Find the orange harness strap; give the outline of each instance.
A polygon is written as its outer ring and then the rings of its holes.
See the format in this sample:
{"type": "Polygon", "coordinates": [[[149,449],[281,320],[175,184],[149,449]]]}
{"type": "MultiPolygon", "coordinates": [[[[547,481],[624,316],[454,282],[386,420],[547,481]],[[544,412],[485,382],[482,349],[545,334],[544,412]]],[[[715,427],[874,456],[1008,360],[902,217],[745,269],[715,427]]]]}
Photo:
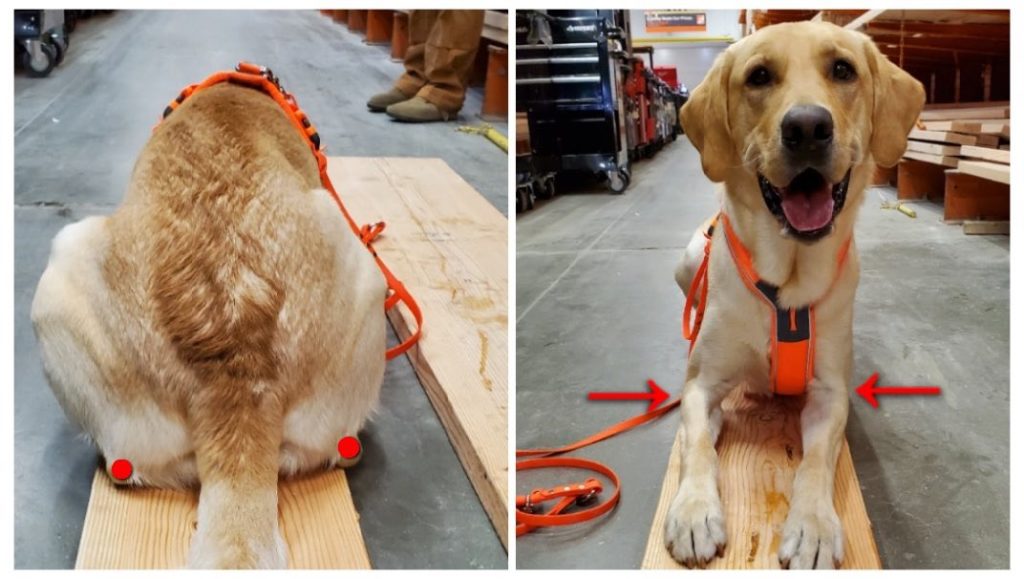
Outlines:
{"type": "MultiPolygon", "coordinates": [[[[728,248],[742,280],[749,290],[769,306],[771,317],[770,347],[769,352],[770,384],[773,394],[796,395],[803,393],[814,375],[815,337],[814,304],[798,308],[783,308],[778,303],[779,288],[761,279],[754,267],[752,256],[733,230],[727,215],[719,213],[706,233],[705,255],[686,295],[683,317],[683,335],[690,343],[691,352],[696,342],[706,305],[708,286],[708,267],[713,229],[718,220],[723,224],[728,248]],[[690,317],[694,299],[699,294],[695,323],[691,326],[690,317]]],[[[842,270],[851,243],[852,237],[843,244],[837,257],[836,280],[842,270]]]]}
{"type": "Polygon", "coordinates": [[[420,339],[422,326],[422,313],[414,298],[401,282],[391,271],[373,248],[372,242],[386,228],[383,222],[360,227],[344,206],[327,173],[327,160],[321,148],[319,135],[305,113],[298,106],[293,96],[287,92],[268,68],[241,61],[234,71],[215,73],[200,83],[189,85],[164,111],[163,118],[167,117],[189,97],[199,91],[224,82],[230,82],[255,88],[267,94],[282,108],[291,123],[307,142],[316,160],[322,185],[330,194],[352,230],[372,255],[387,283],[388,293],[385,303],[385,312],[399,303],[403,303],[413,315],[416,322],[416,329],[408,338],[396,346],[387,350],[386,359],[391,359],[409,350],[420,339]]]}

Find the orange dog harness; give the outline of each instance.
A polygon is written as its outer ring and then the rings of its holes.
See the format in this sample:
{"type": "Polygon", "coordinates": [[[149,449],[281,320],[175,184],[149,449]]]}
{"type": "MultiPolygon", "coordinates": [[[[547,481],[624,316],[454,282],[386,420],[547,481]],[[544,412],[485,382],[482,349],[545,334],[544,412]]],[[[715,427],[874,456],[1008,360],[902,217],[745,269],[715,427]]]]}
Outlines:
{"type": "Polygon", "coordinates": [[[372,247],[372,242],[385,229],[385,223],[381,222],[371,225],[358,226],[342,202],[327,173],[327,160],[321,148],[319,135],[305,113],[298,106],[293,96],[284,89],[277,78],[268,68],[241,61],[234,71],[227,71],[214,74],[200,83],[189,85],[168,105],[163,114],[163,118],[168,117],[190,96],[202,90],[221,83],[229,82],[257,89],[265,93],[279,105],[295,128],[303,136],[316,160],[322,185],[330,194],[352,230],[371,254],[386,280],[388,292],[385,302],[385,312],[402,302],[413,315],[416,322],[416,331],[398,345],[386,351],[386,358],[389,360],[405,352],[417,342],[421,335],[422,323],[422,313],[416,301],[401,282],[390,270],[372,247]]]}
{"type": "MultiPolygon", "coordinates": [[[[686,295],[683,316],[683,337],[690,341],[690,351],[692,352],[702,323],[708,295],[708,268],[713,230],[719,221],[723,225],[728,248],[742,280],[749,290],[769,307],[771,318],[770,347],[769,351],[770,385],[773,393],[787,395],[798,395],[803,393],[814,374],[815,323],[813,304],[798,308],[782,308],[778,302],[778,287],[767,282],[759,277],[753,264],[753,258],[732,228],[728,218],[723,212],[713,220],[705,234],[704,256],[686,295]],[[691,312],[699,294],[695,318],[691,324],[691,312]]],[[[837,261],[837,279],[845,261],[852,237],[841,246],[837,261]]]]}

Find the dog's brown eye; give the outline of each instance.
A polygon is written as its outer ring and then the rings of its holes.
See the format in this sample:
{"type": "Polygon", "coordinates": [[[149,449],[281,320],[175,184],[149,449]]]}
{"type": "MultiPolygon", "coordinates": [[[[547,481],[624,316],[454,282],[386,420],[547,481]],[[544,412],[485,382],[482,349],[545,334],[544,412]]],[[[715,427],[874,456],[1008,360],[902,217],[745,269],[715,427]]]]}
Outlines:
{"type": "Polygon", "coordinates": [[[832,75],[835,80],[842,81],[848,81],[853,79],[856,75],[855,71],[852,65],[845,60],[839,59],[833,64],[832,75]]]}
{"type": "Polygon", "coordinates": [[[746,82],[748,86],[758,87],[765,86],[771,82],[771,74],[768,69],[762,66],[757,66],[748,76],[746,82]]]}

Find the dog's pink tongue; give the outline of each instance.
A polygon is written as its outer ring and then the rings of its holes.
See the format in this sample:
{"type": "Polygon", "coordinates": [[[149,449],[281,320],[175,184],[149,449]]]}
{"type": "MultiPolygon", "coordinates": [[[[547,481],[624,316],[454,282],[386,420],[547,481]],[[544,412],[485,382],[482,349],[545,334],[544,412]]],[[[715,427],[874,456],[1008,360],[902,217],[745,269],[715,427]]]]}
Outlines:
{"type": "Polygon", "coordinates": [[[833,210],[832,185],[826,182],[813,191],[790,191],[784,188],[781,192],[783,211],[790,225],[797,230],[802,232],[813,231],[826,226],[831,221],[833,210]]]}

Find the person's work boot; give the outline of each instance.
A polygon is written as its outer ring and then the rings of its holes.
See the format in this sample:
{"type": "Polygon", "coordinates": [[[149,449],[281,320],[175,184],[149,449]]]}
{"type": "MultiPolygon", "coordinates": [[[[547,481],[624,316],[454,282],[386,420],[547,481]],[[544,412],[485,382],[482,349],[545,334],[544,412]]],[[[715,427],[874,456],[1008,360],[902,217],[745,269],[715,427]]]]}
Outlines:
{"type": "Polygon", "coordinates": [[[426,122],[447,121],[456,115],[441,110],[434,104],[422,98],[417,96],[403,102],[397,103],[387,107],[386,111],[388,115],[397,120],[408,122],[426,122]]]}
{"type": "Polygon", "coordinates": [[[388,91],[383,93],[379,93],[371,97],[367,103],[368,108],[373,112],[383,112],[391,105],[405,101],[410,98],[396,88],[393,88],[388,91]]]}

